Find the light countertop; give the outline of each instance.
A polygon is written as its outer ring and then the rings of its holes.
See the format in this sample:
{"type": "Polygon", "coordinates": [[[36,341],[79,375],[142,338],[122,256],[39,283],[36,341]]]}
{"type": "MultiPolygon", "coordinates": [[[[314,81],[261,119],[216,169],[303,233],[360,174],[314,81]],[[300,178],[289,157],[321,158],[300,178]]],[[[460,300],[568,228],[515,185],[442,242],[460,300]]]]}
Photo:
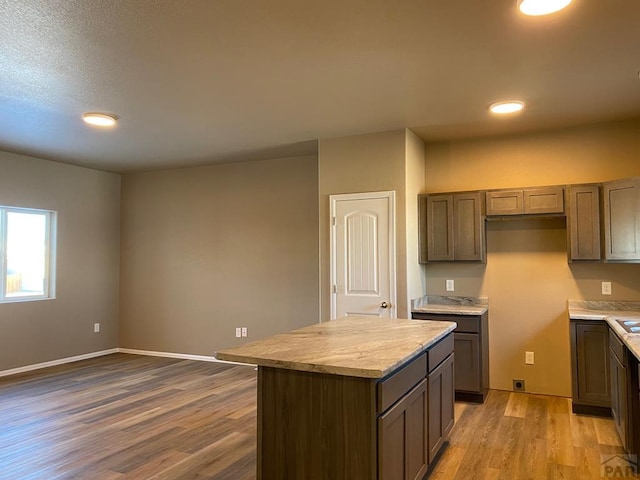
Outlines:
{"type": "Polygon", "coordinates": [[[623,342],[640,362],[640,334],[633,334],[626,331],[616,320],[619,319],[625,319],[640,320],[640,302],[587,301],[582,301],[568,300],[569,319],[574,320],[596,320],[605,321],[617,335],[621,338],[623,342]]]}
{"type": "Polygon", "coordinates": [[[426,295],[425,296],[412,300],[411,312],[424,313],[462,315],[481,315],[488,311],[488,298],[484,297],[477,298],[473,297],[441,296],[426,295]]]}
{"type": "Polygon", "coordinates": [[[218,359],[286,369],[371,378],[382,378],[434,344],[456,328],[455,322],[396,319],[385,319],[365,317],[345,317],[262,339],[236,348],[225,349],[215,353],[218,359]]]}

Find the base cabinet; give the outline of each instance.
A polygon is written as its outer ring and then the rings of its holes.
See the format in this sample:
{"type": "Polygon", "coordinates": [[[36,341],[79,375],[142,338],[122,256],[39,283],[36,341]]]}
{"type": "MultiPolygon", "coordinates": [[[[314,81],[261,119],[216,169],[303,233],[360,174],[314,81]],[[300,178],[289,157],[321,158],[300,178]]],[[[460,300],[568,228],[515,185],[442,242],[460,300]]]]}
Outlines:
{"type": "Polygon", "coordinates": [[[433,371],[428,375],[428,455],[429,463],[433,462],[443,445],[454,424],[454,355],[452,354],[433,371]]]}
{"type": "Polygon", "coordinates": [[[488,311],[481,315],[466,315],[436,314],[420,312],[412,312],[412,319],[448,321],[456,322],[458,326],[454,332],[455,371],[454,378],[455,400],[483,403],[489,390],[489,366],[488,311]]]}
{"type": "Polygon", "coordinates": [[[609,328],[605,321],[598,321],[570,320],[571,357],[572,367],[572,407],[574,413],[611,417],[611,381],[609,335],[609,328]]]}
{"type": "Polygon", "coordinates": [[[453,377],[453,333],[450,333],[427,350],[410,360],[386,377],[381,379],[347,376],[258,366],[257,480],[288,479],[323,480],[417,480],[422,479],[442,448],[453,425],[454,418],[453,377]]]}
{"type": "Polygon", "coordinates": [[[379,445],[379,468],[380,478],[392,480],[421,479],[427,471],[429,462],[427,421],[428,413],[427,379],[425,379],[393,407],[378,419],[379,445]]]}

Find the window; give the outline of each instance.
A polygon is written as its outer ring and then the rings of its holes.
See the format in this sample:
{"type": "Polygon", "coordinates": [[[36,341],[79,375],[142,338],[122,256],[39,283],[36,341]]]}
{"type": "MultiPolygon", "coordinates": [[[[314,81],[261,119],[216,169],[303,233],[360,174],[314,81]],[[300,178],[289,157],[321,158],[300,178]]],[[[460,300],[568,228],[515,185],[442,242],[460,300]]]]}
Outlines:
{"type": "Polygon", "coordinates": [[[7,207],[0,207],[0,302],[13,302],[55,298],[55,247],[56,213],[52,211],[7,207]]]}

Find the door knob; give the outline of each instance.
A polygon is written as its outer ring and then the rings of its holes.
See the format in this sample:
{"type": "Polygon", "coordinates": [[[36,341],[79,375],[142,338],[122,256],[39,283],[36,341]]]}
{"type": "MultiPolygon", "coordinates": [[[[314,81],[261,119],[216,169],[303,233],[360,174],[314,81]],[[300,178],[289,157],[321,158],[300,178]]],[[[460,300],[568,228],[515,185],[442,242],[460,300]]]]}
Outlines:
{"type": "Polygon", "coordinates": [[[383,301],[381,305],[381,308],[385,309],[387,308],[391,306],[387,303],[388,302],[383,301]]]}

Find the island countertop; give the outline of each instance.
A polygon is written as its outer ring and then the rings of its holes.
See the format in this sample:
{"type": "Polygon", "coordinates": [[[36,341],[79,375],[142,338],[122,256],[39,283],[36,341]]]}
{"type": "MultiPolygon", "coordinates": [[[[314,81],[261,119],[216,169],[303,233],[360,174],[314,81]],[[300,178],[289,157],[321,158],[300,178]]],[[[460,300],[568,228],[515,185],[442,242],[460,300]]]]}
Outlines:
{"type": "Polygon", "coordinates": [[[276,335],[235,348],[226,349],[216,352],[216,357],[221,360],[255,364],[259,366],[369,378],[382,378],[443,338],[457,327],[455,322],[396,319],[385,319],[365,317],[347,317],[340,319],[324,322],[286,333],[276,335]]]}

